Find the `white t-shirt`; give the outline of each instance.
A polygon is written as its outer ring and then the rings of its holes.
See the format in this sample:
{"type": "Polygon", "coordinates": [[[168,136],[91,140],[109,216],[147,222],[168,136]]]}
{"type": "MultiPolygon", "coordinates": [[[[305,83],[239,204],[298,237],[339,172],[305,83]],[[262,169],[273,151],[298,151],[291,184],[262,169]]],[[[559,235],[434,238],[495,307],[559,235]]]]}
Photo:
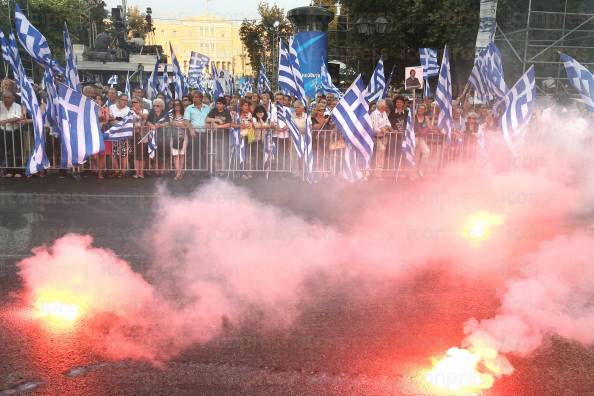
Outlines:
{"type": "Polygon", "coordinates": [[[130,112],[130,108],[127,106],[121,109],[117,107],[118,106],[114,104],[109,107],[109,112],[111,117],[116,118],[120,117],[121,118],[125,118],[130,112]]]}
{"type": "MultiPolygon", "coordinates": [[[[11,106],[8,110],[3,101],[0,101],[0,121],[15,118],[21,118],[22,114],[21,106],[15,102],[11,106]]],[[[0,127],[4,130],[11,131],[14,129],[18,129],[18,124],[5,124],[0,127]]]]}

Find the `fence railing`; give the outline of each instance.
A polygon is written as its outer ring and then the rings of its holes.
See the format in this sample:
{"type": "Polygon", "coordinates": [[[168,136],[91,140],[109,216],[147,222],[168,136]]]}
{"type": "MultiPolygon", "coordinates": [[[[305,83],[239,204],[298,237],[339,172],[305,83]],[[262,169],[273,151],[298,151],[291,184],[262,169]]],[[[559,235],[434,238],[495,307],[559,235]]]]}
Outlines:
{"type": "MultiPolygon", "coordinates": [[[[194,135],[184,128],[168,127],[154,130],[154,140],[148,127],[135,128],[134,137],[123,141],[106,141],[104,152],[90,159],[83,165],[84,169],[117,173],[130,172],[163,172],[167,171],[200,172],[235,177],[260,173],[273,174],[282,173],[303,176],[303,161],[298,155],[288,134],[268,129],[256,130],[255,139],[250,143],[246,137],[242,137],[244,154],[240,156],[230,129],[199,128],[194,135]]],[[[401,133],[392,132],[374,140],[375,149],[366,174],[372,176],[398,177],[420,172],[428,175],[449,172],[461,172],[464,163],[483,163],[488,156],[474,134],[447,142],[443,134],[435,131],[417,139],[415,151],[415,165],[411,166],[403,157],[401,148],[403,137],[401,133]]],[[[23,171],[34,146],[33,128],[30,122],[0,125],[0,169],[23,171]]],[[[319,178],[342,175],[346,145],[340,133],[335,130],[316,130],[312,132],[313,142],[313,173],[319,178]]],[[[60,144],[58,139],[46,129],[46,150],[52,169],[60,169],[60,144]]]]}

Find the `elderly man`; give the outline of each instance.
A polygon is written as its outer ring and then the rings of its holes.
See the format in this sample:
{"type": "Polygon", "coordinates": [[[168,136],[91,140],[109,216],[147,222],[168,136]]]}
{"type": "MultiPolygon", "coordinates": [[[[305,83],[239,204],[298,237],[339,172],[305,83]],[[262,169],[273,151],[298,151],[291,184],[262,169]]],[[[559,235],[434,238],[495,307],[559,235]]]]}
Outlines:
{"type": "Polygon", "coordinates": [[[387,139],[387,134],[391,132],[391,125],[386,110],[387,106],[385,100],[382,99],[377,102],[376,109],[372,112],[371,117],[374,141],[374,161],[372,166],[375,166],[375,175],[379,180],[383,180],[383,172],[386,148],[386,144],[385,139],[387,139]]]}
{"type": "Polygon", "coordinates": [[[193,104],[186,107],[184,114],[184,118],[186,125],[192,136],[191,147],[191,166],[195,166],[199,169],[206,169],[207,165],[207,135],[205,129],[206,123],[206,119],[210,111],[210,107],[203,103],[203,94],[199,92],[192,96],[192,100],[193,104]]]}
{"type": "Polygon", "coordinates": [[[21,177],[17,169],[24,165],[22,159],[22,135],[19,123],[24,117],[21,106],[14,101],[14,94],[8,89],[2,93],[2,102],[0,102],[0,167],[8,167],[5,177],[21,177]]]}
{"type": "Polygon", "coordinates": [[[118,93],[116,89],[112,87],[110,88],[109,88],[107,92],[107,96],[105,100],[106,107],[108,108],[113,105],[117,104],[118,100],[118,93]]]}

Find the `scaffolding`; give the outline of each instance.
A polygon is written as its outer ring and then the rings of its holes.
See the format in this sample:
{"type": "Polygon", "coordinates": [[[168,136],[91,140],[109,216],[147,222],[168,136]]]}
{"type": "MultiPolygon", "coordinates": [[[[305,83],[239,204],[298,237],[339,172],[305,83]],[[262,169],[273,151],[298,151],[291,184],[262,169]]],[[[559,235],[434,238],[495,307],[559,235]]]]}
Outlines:
{"type": "Polygon", "coordinates": [[[575,93],[568,83],[563,64],[560,60],[559,52],[565,53],[591,69],[594,64],[594,6],[591,1],[582,2],[575,0],[562,0],[555,3],[549,0],[522,0],[525,9],[498,16],[498,25],[495,40],[498,46],[502,51],[506,65],[506,75],[509,81],[514,81],[531,66],[535,67],[537,94],[541,96],[571,96],[575,93]]]}

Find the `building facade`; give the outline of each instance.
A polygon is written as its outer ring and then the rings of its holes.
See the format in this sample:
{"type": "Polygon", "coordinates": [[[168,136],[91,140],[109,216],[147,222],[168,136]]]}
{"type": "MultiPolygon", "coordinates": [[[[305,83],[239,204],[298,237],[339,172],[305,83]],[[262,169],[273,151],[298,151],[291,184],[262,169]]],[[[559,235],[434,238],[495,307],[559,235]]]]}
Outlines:
{"type": "MultiPolygon", "coordinates": [[[[248,63],[249,59],[239,37],[240,24],[225,20],[211,15],[204,14],[199,16],[180,19],[154,19],[155,32],[147,37],[147,44],[161,45],[170,57],[170,41],[179,63],[186,74],[188,70],[191,52],[195,51],[207,55],[219,70],[226,70],[237,76],[251,74],[251,69],[248,63]]],[[[208,73],[210,70],[210,63],[207,68],[208,73]]]]}

